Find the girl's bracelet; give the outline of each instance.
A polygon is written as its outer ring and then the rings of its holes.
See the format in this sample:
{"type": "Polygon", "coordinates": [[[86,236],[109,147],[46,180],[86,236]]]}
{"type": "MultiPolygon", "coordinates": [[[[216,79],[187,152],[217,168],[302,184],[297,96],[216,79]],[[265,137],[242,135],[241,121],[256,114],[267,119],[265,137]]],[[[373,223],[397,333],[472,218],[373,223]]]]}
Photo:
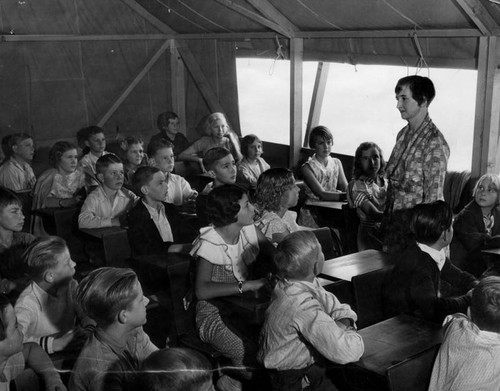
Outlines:
{"type": "Polygon", "coordinates": [[[238,281],[238,290],[240,294],[243,294],[243,285],[244,281],[238,281]]]}

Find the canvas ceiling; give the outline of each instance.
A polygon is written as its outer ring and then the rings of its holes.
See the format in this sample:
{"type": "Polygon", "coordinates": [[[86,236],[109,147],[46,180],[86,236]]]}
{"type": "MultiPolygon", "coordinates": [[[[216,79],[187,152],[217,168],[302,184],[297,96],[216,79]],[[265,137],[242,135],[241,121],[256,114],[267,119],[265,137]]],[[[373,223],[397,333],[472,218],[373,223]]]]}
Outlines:
{"type": "MultiPolygon", "coordinates": [[[[239,124],[235,66],[235,56],[276,56],[276,37],[284,48],[284,55],[288,55],[288,39],[250,16],[268,17],[258,8],[259,0],[138,0],[134,2],[152,15],[154,20],[139,14],[130,0],[1,0],[0,5],[0,73],[0,131],[2,136],[13,131],[31,131],[38,142],[49,144],[60,139],[72,139],[79,128],[99,121],[168,38],[175,38],[178,45],[187,46],[201,67],[209,86],[237,129],[239,124]],[[108,40],[69,40],[63,37],[74,36],[115,36],[108,40]],[[123,35],[139,35],[145,39],[126,39],[123,35]],[[164,34],[163,40],[147,38],[160,33],[164,34]],[[46,40],[48,35],[56,35],[62,39],[46,40]],[[239,6],[245,9],[243,13],[237,11],[239,6]],[[157,26],[163,22],[167,30],[157,26]]],[[[274,7],[284,18],[282,26],[293,30],[293,36],[304,39],[304,60],[318,60],[357,63],[378,63],[415,65],[418,59],[417,46],[429,66],[475,68],[477,64],[478,37],[464,32],[477,31],[475,23],[454,0],[268,0],[260,2],[274,7]],[[448,30],[452,35],[438,38],[425,36],[429,31],[448,30]],[[332,38],[332,32],[351,35],[352,30],[358,32],[358,36],[332,38]],[[406,31],[403,36],[391,37],[379,32],[406,31]],[[376,34],[376,38],[358,38],[365,34],[376,34]],[[318,38],[323,33],[329,38],[318,38]]],[[[114,137],[117,128],[124,134],[142,133],[147,138],[154,132],[157,113],[171,108],[172,87],[169,49],[167,49],[104,124],[108,137],[114,137]]],[[[188,71],[185,80],[186,110],[186,127],[191,140],[198,136],[194,129],[199,119],[210,111],[188,71]]],[[[480,0],[479,4],[486,10],[493,21],[500,21],[500,7],[488,0],[480,0]]]]}

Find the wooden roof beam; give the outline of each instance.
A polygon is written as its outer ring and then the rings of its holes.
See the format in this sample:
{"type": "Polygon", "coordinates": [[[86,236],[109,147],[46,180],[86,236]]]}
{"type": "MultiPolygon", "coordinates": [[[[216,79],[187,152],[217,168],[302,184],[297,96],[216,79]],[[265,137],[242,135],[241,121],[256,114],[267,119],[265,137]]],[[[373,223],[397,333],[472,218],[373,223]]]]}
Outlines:
{"type": "Polygon", "coordinates": [[[488,11],[482,4],[479,0],[456,0],[457,3],[464,12],[470,17],[481,33],[482,35],[486,36],[495,35],[499,27],[498,25],[488,11]]]}
{"type": "Polygon", "coordinates": [[[252,20],[257,23],[261,24],[286,37],[291,38],[292,36],[291,32],[279,25],[279,24],[267,19],[264,17],[238,4],[231,0],[215,0],[220,4],[252,20]]]}
{"type": "Polygon", "coordinates": [[[290,38],[296,36],[296,33],[301,30],[295,25],[287,18],[267,0],[247,0],[248,4],[249,3],[266,17],[279,25],[283,29],[289,33],[286,36],[290,38]]]}

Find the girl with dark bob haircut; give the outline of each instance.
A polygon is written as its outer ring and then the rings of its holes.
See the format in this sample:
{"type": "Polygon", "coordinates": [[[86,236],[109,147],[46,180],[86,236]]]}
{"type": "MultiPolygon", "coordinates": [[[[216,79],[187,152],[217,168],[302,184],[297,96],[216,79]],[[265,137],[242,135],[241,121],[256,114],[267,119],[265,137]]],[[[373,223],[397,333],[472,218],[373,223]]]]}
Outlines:
{"type": "Polygon", "coordinates": [[[224,185],[214,189],[208,194],[207,203],[207,212],[209,217],[209,221],[213,224],[214,227],[220,227],[228,225],[237,221],[237,215],[240,209],[239,202],[244,194],[246,194],[244,189],[235,185],[224,185]]]}

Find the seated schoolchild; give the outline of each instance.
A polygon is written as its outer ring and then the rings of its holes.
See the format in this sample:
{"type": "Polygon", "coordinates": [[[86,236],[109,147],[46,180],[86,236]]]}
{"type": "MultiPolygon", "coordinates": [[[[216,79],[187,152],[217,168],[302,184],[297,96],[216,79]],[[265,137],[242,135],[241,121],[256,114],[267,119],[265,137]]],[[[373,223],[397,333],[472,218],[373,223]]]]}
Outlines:
{"type": "Polygon", "coordinates": [[[99,181],[96,175],[96,165],[97,161],[100,157],[109,153],[110,152],[105,151],[106,145],[106,141],[103,129],[97,126],[90,126],[79,130],[79,138],[83,140],[85,145],[88,149],[84,149],[85,153],[80,160],[79,164],[84,170],[86,178],[86,187],[90,190],[99,185],[99,181]]]}
{"type": "Polygon", "coordinates": [[[212,368],[210,363],[204,355],[194,350],[187,348],[170,348],[168,349],[162,349],[152,353],[143,363],[137,377],[135,384],[137,388],[146,391],[168,390],[171,391],[215,391],[212,381],[212,368]]]}
{"type": "Polygon", "coordinates": [[[480,252],[483,249],[500,247],[500,176],[493,174],[486,174],[481,177],[476,184],[473,191],[473,195],[474,199],[456,216],[454,224],[454,238],[451,245],[452,262],[456,265],[478,277],[483,273],[500,275],[500,265],[488,264],[489,259],[480,252]]]}
{"type": "Polygon", "coordinates": [[[449,205],[443,201],[436,201],[429,204],[420,204],[414,207],[410,224],[410,229],[416,241],[397,257],[395,266],[386,280],[385,293],[385,311],[390,316],[404,312],[432,321],[441,323],[446,316],[458,312],[466,313],[470,300],[470,290],[478,283],[473,276],[455,267],[450,261],[445,250],[452,240],[453,234],[453,214],[449,205]],[[442,286],[448,286],[448,290],[453,290],[454,296],[445,294],[442,286]]]}
{"type": "MultiPolygon", "coordinates": [[[[50,207],[68,208],[75,207],[81,204],[85,196],[85,175],[81,167],[78,167],[77,152],[76,146],[71,143],[64,141],[59,141],[52,146],[49,152],[49,163],[52,167],[44,172],[37,180],[33,193],[33,198],[32,209],[35,210],[50,207]]],[[[36,235],[46,235],[41,216],[34,215],[32,218],[32,232],[36,235]]]]}
{"type": "Polygon", "coordinates": [[[241,185],[248,189],[255,189],[257,185],[257,181],[261,174],[270,168],[269,164],[260,156],[263,154],[262,141],[256,136],[252,134],[243,137],[241,144],[241,151],[243,155],[243,159],[238,163],[237,184],[241,185]]]}
{"type": "Polygon", "coordinates": [[[382,250],[382,245],[384,241],[381,229],[381,223],[385,207],[388,186],[388,182],[384,177],[384,172],[386,164],[383,158],[382,152],[379,146],[372,142],[365,142],[360,144],[355,153],[354,161],[353,176],[348,188],[347,199],[350,207],[356,209],[360,222],[357,234],[357,247],[358,251],[370,249],[382,250]]]}
{"type": "Polygon", "coordinates": [[[259,178],[255,195],[255,199],[256,205],[259,210],[257,216],[256,225],[272,243],[278,243],[289,234],[296,231],[309,228],[299,226],[296,221],[297,216],[296,212],[290,211],[289,208],[296,206],[298,201],[299,190],[292,172],[285,168],[273,168],[264,172],[259,178]]]}
{"type": "Polygon", "coordinates": [[[179,132],[179,118],[177,114],[173,112],[169,111],[170,112],[164,112],[158,115],[157,120],[157,127],[159,130],[159,134],[153,135],[148,145],[148,150],[149,152],[150,145],[162,139],[163,139],[171,143],[173,147],[177,154],[181,153],[191,145],[183,133],[179,132]]]}
{"type": "Polygon", "coordinates": [[[174,148],[172,143],[164,139],[158,139],[149,143],[148,152],[150,158],[149,165],[157,167],[164,173],[168,187],[168,191],[166,199],[164,201],[176,206],[180,206],[188,204],[192,204],[198,195],[197,191],[192,189],[189,183],[182,176],[172,173],[174,166],[174,148]]]}
{"type": "Polygon", "coordinates": [[[444,323],[444,339],[435,361],[430,382],[429,391],[456,391],[479,390],[499,390],[500,366],[496,365],[500,359],[500,277],[490,276],[481,280],[479,284],[475,287],[472,296],[470,308],[470,317],[460,313],[448,316],[444,323]]]}
{"type": "MultiPolygon", "coordinates": [[[[251,367],[256,364],[257,345],[250,331],[236,326],[230,327],[223,318],[223,312],[210,300],[220,297],[242,294],[246,292],[260,292],[270,288],[268,278],[258,278],[256,263],[257,257],[261,252],[269,256],[274,253],[274,248],[254,224],[255,209],[248,199],[246,192],[236,185],[222,185],[209,192],[207,203],[210,226],[202,228],[198,237],[194,242],[191,254],[196,258],[197,264],[195,291],[198,300],[196,310],[196,322],[201,339],[212,346],[225,357],[229,358],[233,366],[242,368],[237,374],[223,375],[216,384],[219,390],[232,390],[241,388],[241,380],[249,380],[252,375],[244,366],[251,367]]],[[[262,263],[261,275],[265,272],[266,264],[265,259],[262,263]]],[[[268,271],[272,269],[269,261],[268,271]]]]}
{"type": "Polygon", "coordinates": [[[133,185],[137,192],[142,194],[141,198],[131,210],[128,215],[128,237],[132,252],[134,256],[146,255],[165,254],[169,252],[179,252],[186,251],[186,245],[181,243],[191,241],[196,234],[189,232],[189,228],[173,205],[164,202],[168,189],[165,176],[159,168],[145,166],[138,169],[134,176],[133,185]]]}
{"type": "MultiPolygon", "coordinates": [[[[104,391],[111,388],[106,386],[107,378],[112,365],[118,374],[137,370],[141,362],[158,348],[152,343],[142,327],[146,322],[146,306],[149,301],[143,294],[142,288],[137,276],[131,269],[104,267],[92,271],[82,280],[77,290],[76,300],[81,306],[84,312],[96,322],[96,328],[84,346],[74,366],[69,383],[69,389],[73,391],[104,391]],[[116,364],[122,366],[117,371],[116,364]]],[[[116,375],[112,379],[116,381],[116,375]]]]}
{"type": "Polygon", "coordinates": [[[87,336],[82,327],[92,326],[93,322],[83,314],[74,299],[76,288],[78,284],[73,278],[75,272],[74,265],[64,240],[58,237],[52,237],[39,238],[28,247],[24,254],[24,259],[26,270],[32,281],[19,296],[15,306],[15,310],[20,328],[24,335],[24,342],[34,342],[40,344],[45,351],[50,354],[64,350],[68,352],[80,349],[87,336]]]}
{"type": "Polygon", "coordinates": [[[305,377],[309,383],[309,390],[319,390],[336,389],[325,375],[329,360],[341,364],[358,361],[364,352],[364,345],[361,336],[357,333],[355,323],[358,315],[346,304],[341,304],[335,296],[324,289],[315,277],[321,272],[324,262],[324,258],[321,247],[314,234],[307,231],[298,231],[287,236],[278,246],[274,261],[279,280],[273,291],[270,305],[266,312],[266,320],[261,331],[259,359],[270,372],[273,390],[300,390],[305,377]]]}
{"type": "MultiPolygon", "coordinates": [[[[21,202],[15,193],[5,188],[0,187],[0,294],[10,294],[12,290],[18,293],[24,289],[28,282],[23,269],[22,252],[36,239],[32,234],[21,232],[24,222],[24,218],[21,202]]],[[[18,297],[13,297],[14,300],[18,297]]]]}
{"type": "MultiPolygon", "coordinates": [[[[309,137],[309,146],[316,152],[302,166],[300,170],[304,180],[307,199],[311,201],[339,201],[345,199],[345,193],[348,184],[346,179],[341,161],[330,156],[332,145],[333,147],[333,136],[329,129],[324,126],[317,126],[311,130],[309,137]]],[[[299,221],[302,225],[314,228],[327,225],[331,216],[322,214],[321,217],[314,208],[306,205],[300,209],[299,221]]]]}
{"type": "Polygon", "coordinates": [[[25,385],[29,390],[38,389],[38,386],[24,382],[35,379],[28,377],[23,381],[23,373],[25,369],[30,368],[44,381],[46,391],[65,391],[66,388],[62,382],[58,372],[56,371],[52,362],[45,352],[41,349],[39,345],[32,343],[23,343],[23,336],[18,324],[14,310],[9,300],[6,296],[0,294],[0,389],[7,391],[11,389],[19,390],[23,390],[25,385]]]}
{"type": "Polygon", "coordinates": [[[35,148],[33,139],[29,134],[22,133],[8,135],[1,141],[6,147],[6,154],[5,159],[0,166],[0,185],[16,192],[27,191],[31,190],[34,186],[36,181],[35,175],[31,166],[31,162],[33,159],[35,148]]]}
{"type": "Polygon", "coordinates": [[[203,158],[208,150],[217,147],[225,148],[231,152],[236,161],[240,161],[242,158],[239,141],[237,136],[230,128],[224,114],[222,113],[213,113],[208,116],[205,125],[205,135],[196,141],[189,147],[178,155],[178,160],[183,161],[191,161],[199,163],[201,168],[202,172],[208,171],[210,169],[204,165],[203,158]]]}
{"type": "Polygon", "coordinates": [[[129,136],[124,139],[120,141],[119,145],[122,152],[121,157],[123,163],[124,173],[124,184],[131,187],[133,175],[139,166],[147,165],[147,156],[144,152],[144,145],[143,140],[139,137],[133,136],[129,136]]]}
{"type": "Polygon", "coordinates": [[[127,212],[131,209],[138,198],[132,191],[122,187],[124,182],[124,173],[122,161],[115,154],[106,154],[97,160],[96,167],[97,177],[101,184],[88,195],[81,209],[78,219],[79,228],[98,228],[125,225],[126,216],[127,212]]]}
{"type": "Polygon", "coordinates": [[[196,199],[196,213],[202,226],[208,225],[208,218],[206,206],[207,196],[212,189],[227,184],[234,184],[236,180],[237,171],[234,157],[228,149],[221,147],[217,147],[208,150],[203,157],[203,164],[206,169],[209,176],[213,178],[212,182],[208,183],[196,199]]]}

